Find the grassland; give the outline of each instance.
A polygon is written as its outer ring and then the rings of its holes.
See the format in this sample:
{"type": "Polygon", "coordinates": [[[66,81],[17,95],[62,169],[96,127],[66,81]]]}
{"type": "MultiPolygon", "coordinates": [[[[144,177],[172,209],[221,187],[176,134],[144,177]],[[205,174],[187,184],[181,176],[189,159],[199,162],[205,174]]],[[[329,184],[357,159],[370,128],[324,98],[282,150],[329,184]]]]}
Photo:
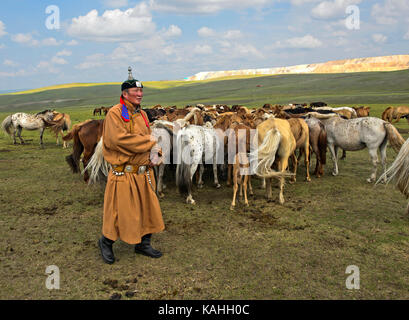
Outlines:
{"type": "MultiPolygon", "coordinates": [[[[232,193],[223,180],[221,189],[213,190],[210,171],[205,181],[205,188],[195,191],[196,206],[187,205],[176,191],[173,171],[168,169],[165,196],[161,201],[166,230],[153,236],[153,245],[165,254],[157,260],[133,254],[133,247],[120,241],[113,246],[117,260],[113,265],[103,264],[97,245],[102,223],[103,189],[85,185],[79,176],[71,173],[64,159],[71,151],[55,145],[55,140],[48,131],[44,134],[45,148],[40,150],[38,132],[22,131],[28,141],[27,145],[14,145],[8,136],[0,134],[0,275],[1,299],[108,299],[115,293],[120,293],[123,299],[409,299],[409,276],[407,262],[409,258],[409,217],[403,213],[408,201],[390,185],[373,186],[365,182],[371,171],[367,150],[347,153],[347,160],[339,162],[340,176],[331,176],[332,165],[329,154],[324,177],[304,183],[305,167],[300,164],[296,183],[285,185],[286,204],[267,203],[258,181],[254,178],[255,196],[250,198],[250,208],[239,205],[235,212],[229,210],[232,193]],[[50,265],[59,266],[61,276],[60,289],[51,291],[45,288],[45,268],[50,265]],[[348,290],[345,285],[347,265],[357,265],[360,270],[360,290],[348,290]]],[[[408,72],[400,72],[362,74],[261,77],[245,79],[230,79],[200,83],[158,84],[155,88],[146,86],[144,102],[146,106],[157,104],[182,106],[195,103],[240,103],[253,107],[268,103],[325,101],[334,105],[369,105],[373,116],[379,117],[386,106],[409,104],[408,72]]],[[[75,123],[92,117],[93,108],[100,105],[111,105],[118,100],[118,86],[105,86],[61,89],[28,94],[0,96],[0,122],[9,114],[18,111],[39,111],[52,103],[59,111],[68,112],[75,123]]],[[[409,126],[404,119],[397,126],[406,140],[409,126]]],[[[388,150],[388,165],[396,155],[392,150],[388,150]]]]}

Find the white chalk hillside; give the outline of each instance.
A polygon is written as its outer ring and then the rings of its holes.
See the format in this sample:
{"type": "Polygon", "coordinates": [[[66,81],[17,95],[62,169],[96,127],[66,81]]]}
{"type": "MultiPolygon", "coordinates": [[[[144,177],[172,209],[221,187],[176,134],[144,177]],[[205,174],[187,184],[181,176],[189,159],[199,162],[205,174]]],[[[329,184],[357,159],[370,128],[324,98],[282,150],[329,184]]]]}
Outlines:
{"type": "Polygon", "coordinates": [[[216,71],[200,72],[186,79],[187,81],[198,80],[204,80],[230,76],[251,75],[267,75],[290,74],[319,73],[340,73],[357,72],[380,71],[394,71],[398,70],[409,69],[409,55],[394,55],[390,56],[373,57],[352,59],[332,61],[314,64],[307,64],[284,67],[253,69],[232,70],[226,71],[216,71]]]}

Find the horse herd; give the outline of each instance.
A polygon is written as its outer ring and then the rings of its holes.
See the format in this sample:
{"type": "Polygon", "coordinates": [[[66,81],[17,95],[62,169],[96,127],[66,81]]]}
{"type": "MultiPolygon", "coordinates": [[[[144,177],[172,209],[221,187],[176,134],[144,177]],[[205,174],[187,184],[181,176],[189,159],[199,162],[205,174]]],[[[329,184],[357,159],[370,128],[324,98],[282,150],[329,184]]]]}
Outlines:
{"type": "MultiPolygon", "coordinates": [[[[247,188],[252,195],[251,176],[256,175],[262,178],[262,188],[266,188],[266,199],[272,199],[271,178],[279,179],[278,202],[284,204],[284,179],[289,178],[291,183],[296,182],[297,165],[303,156],[306,169],[305,181],[311,181],[309,170],[311,154],[316,155],[316,165],[314,175],[318,178],[323,175],[326,162],[326,149],[330,151],[333,162],[333,175],[338,175],[337,150],[354,151],[368,148],[373,168],[367,182],[376,182],[379,149],[383,173],[377,182],[388,182],[393,178],[402,192],[408,196],[409,172],[408,160],[409,154],[409,145],[390,122],[409,115],[409,107],[389,107],[384,112],[381,119],[369,116],[369,107],[349,108],[350,107],[332,108],[323,103],[311,103],[310,106],[296,104],[285,106],[266,104],[262,107],[251,109],[244,106],[210,105],[199,104],[183,108],[155,106],[145,110],[153,130],[152,134],[162,149],[162,154],[165,161],[155,168],[157,179],[157,195],[163,197],[164,183],[163,179],[166,166],[176,166],[176,185],[181,193],[186,195],[186,203],[195,204],[192,193],[193,180],[195,176],[198,189],[204,185],[202,177],[206,164],[212,165],[215,188],[221,188],[218,178],[221,170],[227,174],[227,186],[233,185],[233,196],[230,208],[235,209],[237,192],[244,198],[244,203],[248,205],[247,188]],[[386,169],[386,147],[388,143],[400,154],[390,168],[386,169]]],[[[64,144],[73,139],[73,153],[65,158],[73,172],[83,172],[85,182],[95,183],[98,178],[106,176],[109,164],[105,163],[102,154],[102,130],[104,119],[84,121],[73,126],[70,132],[63,137],[64,144]],[[81,160],[85,169],[79,169],[81,160]]],[[[23,127],[29,130],[40,129],[41,146],[44,128],[50,127],[56,135],[58,144],[58,134],[70,127],[69,115],[46,110],[35,115],[26,115],[19,113],[9,116],[2,123],[2,129],[15,138],[16,130],[22,144],[21,131],[23,127]]]]}

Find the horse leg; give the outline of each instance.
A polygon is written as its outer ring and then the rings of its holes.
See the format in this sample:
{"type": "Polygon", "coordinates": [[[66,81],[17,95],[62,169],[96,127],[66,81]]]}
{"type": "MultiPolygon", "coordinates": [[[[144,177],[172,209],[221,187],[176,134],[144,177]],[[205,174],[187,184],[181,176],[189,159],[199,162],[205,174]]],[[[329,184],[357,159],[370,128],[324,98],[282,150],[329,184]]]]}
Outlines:
{"type": "Polygon", "coordinates": [[[295,183],[296,181],[297,166],[298,164],[297,157],[295,155],[295,151],[294,151],[291,156],[291,158],[293,165],[293,171],[294,175],[291,178],[290,183],[295,183]]]}
{"type": "MultiPolygon", "coordinates": [[[[386,158],[387,144],[387,140],[386,138],[382,144],[381,144],[380,148],[381,162],[383,169],[383,173],[385,173],[387,169],[386,162],[386,158]]],[[[383,181],[385,184],[387,179],[386,176],[386,175],[385,174],[383,181]]]]}
{"type": "Polygon", "coordinates": [[[213,161],[213,166],[214,182],[214,187],[218,188],[217,189],[221,187],[221,186],[218,180],[217,169],[217,160],[215,155],[214,154],[213,161]]]}
{"type": "Polygon", "coordinates": [[[307,137],[304,147],[305,162],[306,172],[306,181],[308,182],[312,181],[311,180],[309,172],[310,157],[309,152],[309,140],[307,137]]]}
{"type": "Polygon", "coordinates": [[[332,144],[328,144],[328,147],[330,151],[333,161],[333,170],[332,175],[336,176],[337,175],[338,175],[337,155],[337,147],[333,147],[335,146],[332,144]]]}
{"type": "Polygon", "coordinates": [[[13,143],[16,145],[17,144],[16,139],[16,130],[14,126],[12,127],[13,133],[13,143]]]}
{"type": "Polygon", "coordinates": [[[262,181],[260,187],[262,189],[266,189],[266,179],[264,178],[262,178],[262,181]]]}
{"type": "Polygon", "coordinates": [[[378,159],[377,148],[372,148],[368,150],[372,161],[373,166],[373,170],[371,175],[370,178],[367,179],[367,182],[370,183],[374,182],[376,178],[376,173],[377,169],[378,159]]]}
{"type": "MultiPolygon", "coordinates": [[[[284,177],[280,177],[279,180],[279,190],[280,188],[279,195],[279,202],[281,205],[285,202],[283,194],[284,182],[284,177]]],[[[280,172],[284,172],[287,169],[288,165],[288,158],[283,157],[285,158],[278,162],[279,163],[278,168],[280,172]]]]}
{"type": "Polygon", "coordinates": [[[232,164],[228,164],[227,175],[227,185],[229,188],[232,184],[231,180],[232,178],[232,170],[233,166],[232,164]]]}
{"type": "Polygon", "coordinates": [[[342,148],[343,152],[342,155],[340,159],[341,160],[345,160],[346,158],[346,151],[343,149],[342,148]]]}
{"type": "Polygon", "coordinates": [[[251,182],[251,175],[248,175],[248,181],[249,193],[251,196],[254,195],[251,182]]]}
{"type": "Polygon", "coordinates": [[[158,180],[158,186],[157,188],[159,197],[162,198],[164,197],[163,188],[163,173],[164,175],[165,164],[161,164],[159,167],[158,180]]]}
{"type": "Polygon", "coordinates": [[[239,169],[239,165],[238,165],[237,161],[236,161],[233,167],[233,197],[232,202],[230,208],[230,210],[234,210],[234,208],[236,204],[236,197],[238,188],[238,184],[237,173],[239,169]]]}
{"type": "Polygon", "coordinates": [[[272,199],[272,191],[271,184],[272,178],[265,178],[265,185],[266,193],[266,197],[269,203],[272,199]]]}
{"type": "Polygon", "coordinates": [[[200,164],[199,167],[199,175],[198,184],[198,188],[203,188],[204,183],[203,182],[202,178],[204,170],[204,164],[200,164]]]}
{"type": "Polygon", "coordinates": [[[43,134],[45,129],[44,127],[40,129],[40,145],[42,149],[43,147],[43,134]]]}
{"type": "MultiPolygon", "coordinates": [[[[21,144],[25,144],[24,141],[21,136],[22,127],[20,125],[17,129],[17,136],[19,137],[20,141],[21,144]]],[[[14,139],[15,141],[15,136],[14,139]]]]}
{"type": "Polygon", "coordinates": [[[247,188],[249,177],[249,175],[245,174],[243,178],[244,178],[242,183],[244,191],[244,201],[246,206],[249,206],[247,195],[247,188]]]}

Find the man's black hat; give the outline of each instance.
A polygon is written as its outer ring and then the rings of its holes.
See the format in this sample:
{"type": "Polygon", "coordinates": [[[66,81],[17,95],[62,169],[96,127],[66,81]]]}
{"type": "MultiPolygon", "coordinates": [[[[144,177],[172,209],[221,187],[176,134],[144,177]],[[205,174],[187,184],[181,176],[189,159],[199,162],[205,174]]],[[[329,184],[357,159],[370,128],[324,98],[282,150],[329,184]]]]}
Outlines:
{"type": "Polygon", "coordinates": [[[129,80],[127,80],[122,83],[121,87],[121,91],[126,90],[124,89],[135,88],[143,88],[143,85],[139,80],[133,79],[129,80]]]}

